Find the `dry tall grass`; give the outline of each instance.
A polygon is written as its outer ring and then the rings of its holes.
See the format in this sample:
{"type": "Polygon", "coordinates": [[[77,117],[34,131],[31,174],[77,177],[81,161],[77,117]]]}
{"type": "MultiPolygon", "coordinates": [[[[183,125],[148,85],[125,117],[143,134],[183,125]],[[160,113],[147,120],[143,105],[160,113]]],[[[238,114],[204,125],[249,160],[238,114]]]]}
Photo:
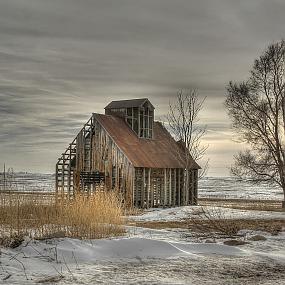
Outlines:
{"type": "Polygon", "coordinates": [[[119,199],[115,192],[108,191],[104,192],[98,192],[89,197],[78,195],[72,200],[61,199],[56,201],[53,196],[43,199],[40,196],[31,194],[28,195],[14,194],[0,194],[0,237],[10,237],[14,235],[29,236],[35,238],[69,237],[80,238],[99,238],[122,235],[124,232],[124,227],[123,210],[119,199]]]}

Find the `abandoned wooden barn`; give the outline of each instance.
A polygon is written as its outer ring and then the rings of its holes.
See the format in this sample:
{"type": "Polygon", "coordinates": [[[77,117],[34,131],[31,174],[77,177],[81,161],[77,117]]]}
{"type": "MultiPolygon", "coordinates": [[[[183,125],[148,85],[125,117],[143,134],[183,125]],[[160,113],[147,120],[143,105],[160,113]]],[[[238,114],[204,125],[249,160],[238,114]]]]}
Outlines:
{"type": "Polygon", "coordinates": [[[72,197],[79,192],[90,195],[99,188],[99,184],[104,184],[106,189],[116,189],[121,195],[124,202],[127,206],[134,206],[143,208],[154,207],[166,207],[193,204],[197,203],[198,172],[199,166],[192,158],[190,169],[185,170],[185,152],[160,122],[154,121],[154,107],[148,99],[140,99],[113,101],[105,107],[105,114],[94,113],[59,159],[56,165],[56,192],[72,197]]]}

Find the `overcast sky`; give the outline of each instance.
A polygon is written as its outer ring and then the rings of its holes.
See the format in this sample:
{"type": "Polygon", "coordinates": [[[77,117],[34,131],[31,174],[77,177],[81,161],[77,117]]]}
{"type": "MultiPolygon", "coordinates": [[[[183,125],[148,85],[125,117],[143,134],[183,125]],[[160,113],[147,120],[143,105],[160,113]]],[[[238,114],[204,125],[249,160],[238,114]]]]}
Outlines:
{"type": "Polygon", "coordinates": [[[112,100],[146,97],[155,105],[157,118],[163,116],[167,111],[168,102],[173,99],[178,89],[197,88],[201,96],[208,96],[200,119],[209,129],[206,139],[209,147],[207,155],[210,159],[209,175],[228,175],[228,168],[240,146],[234,142],[229,120],[223,105],[225,97],[225,87],[229,80],[239,81],[247,78],[254,59],[271,43],[285,37],[285,0],[187,0],[183,1],[177,0],[101,0],[0,0],[0,162],[19,170],[42,172],[53,172],[57,158],[76,135],[82,125],[90,116],[92,112],[102,112],[105,105],[112,100]]]}

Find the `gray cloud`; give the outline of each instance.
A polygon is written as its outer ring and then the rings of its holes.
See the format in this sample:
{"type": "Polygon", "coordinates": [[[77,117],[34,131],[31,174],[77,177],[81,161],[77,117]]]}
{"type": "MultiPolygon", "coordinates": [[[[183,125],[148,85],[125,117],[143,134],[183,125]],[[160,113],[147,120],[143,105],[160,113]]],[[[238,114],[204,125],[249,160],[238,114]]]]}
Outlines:
{"type": "Polygon", "coordinates": [[[52,171],[54,163],[67,144],[75,135],[92,112],[102,112],[105,105],[111,100],[138,97],[149,97],[155,106],[158,118],[166,113],[169,100],[173,99],[178,89],[197,88],[202,96],[208,96],[200,121],[207,124],[209,129],[206,139],[210,145],[209,152],[212,166],[210,174],[225,174],[233,155],[238,148],[232,141],[230,126],[223,104],[225,93],[225,86],[229,80],[242,80],[246,78],[253,61],[268,44],[284,37],[284,22],[285,2],[281,0],[268,1],[264,0],[239,1],[229,0],[202,0],[198,1],[146,0],[142,1],[126,0],[81,0],[1,0],[0,6],[0,163],[5,162],[18,170],[52,171]]]}

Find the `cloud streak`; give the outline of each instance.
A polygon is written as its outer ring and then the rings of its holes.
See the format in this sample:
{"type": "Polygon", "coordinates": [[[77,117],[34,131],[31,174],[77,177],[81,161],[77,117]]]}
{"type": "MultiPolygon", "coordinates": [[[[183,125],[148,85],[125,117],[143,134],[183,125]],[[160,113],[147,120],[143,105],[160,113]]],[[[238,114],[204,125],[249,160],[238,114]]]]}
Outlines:
{"type": "Polygon", "coordinates": [[[54,163],[65,147],[75,135],[92,112],[102,112],[105,105],[111,100],[141,97],[148,97],[156,107],[157,117],[161,116],[167,112],[168,101],[173,99],[178,89],[196,87],[202,96],[208,96],[200,120],[209,126],[210,130],[206,138],[210,145],[209,155],[212,159],[210,174],[225,175],[233,155],[238,148],[232,141],[229,128],[230,124],[223,106],[226,85],[229,80],[242,80],[246,78],[250,67],[255,57],[270,43],[283,37],[285,2],[280,0],[264,1],[205,0],[197,1],[147,0],[143,1],[125,0],[106,0],[102,1],[90,0],[1,0],[0,6],[0,163],[5,162],[18,170],[53,171],[54,163]]]}

